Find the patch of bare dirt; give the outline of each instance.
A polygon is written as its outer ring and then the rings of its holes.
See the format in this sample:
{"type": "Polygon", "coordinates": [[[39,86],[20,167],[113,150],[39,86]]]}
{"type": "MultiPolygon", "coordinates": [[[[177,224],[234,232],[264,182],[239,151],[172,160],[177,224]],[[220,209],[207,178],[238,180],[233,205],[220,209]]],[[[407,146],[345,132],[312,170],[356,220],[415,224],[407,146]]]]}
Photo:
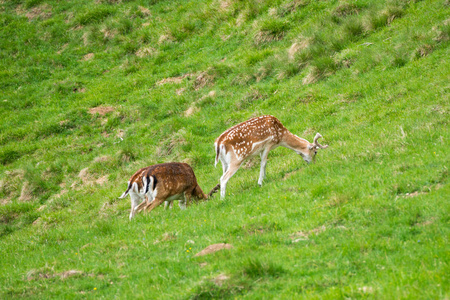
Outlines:
{"type": "Polygon", "coordinates": [[[157,54],[157,50],[151,47],[145,47],[140,49],[135,53],[136,55],[137,56],[142,58],[142,57],[154,55],[156,52],[157,54]]]}
{"type": "Polygon", "coordinates": [[[161,242],[172,241],[177,239],[177,233],[167,232],[165,233],[164,233],[160,239],[155,240],[153,244],[156,244],[161,242]]]}
{"type": "Polygon", "coordinates": [[[420,223],[414,224],[417,226],[421,227],[430,225],[434,223],[435,219],[433,216],[431,219],[420,223]]]}
{"type": "Polygon", "coordinates": [[[425,192],[420,192],[416,191],[412,193],[407,193],[406,192],[405,197],[409,198],[419,196],[419,195],[426,194],[425,192]]]}
{"type": "Polygon", "coordinates": [[[158,85],[163,85],[169,83],[173,83],[177,84],[181,83],[183,79],[193,76],[193,74],[187,73],[189,74],[182,75],[182,76],[166,78],[161,80],[156,83],[158,85]]]}
{"type": "Polygon", "coordinates": [[[30,201],[33,199],[32,194],[33,189],[31,184],[27,181],[25,181],[22,187],[21,192],[21,193],[18,200],[24,202],[30,201]]]}
{"type": "Polygon", "coordinates": [[[103,176],[99,178],[94,182],[99,185],[103,185],[108,182],[108,176],[106,175],[104,176],[103,176]]]}
{"type": "Polygon", "coordinates": [[[177,89],[176,92],[177,95],[182,95],[186,89],[184,88],[179,88],[181,89],[177,89]]]}
{"type": "Polygon", "coordinates": [[[93,59],[95,55],[93,54],[95,53],[89,53],[85,55],[84,56],[82,60],[87,61],[93,59]]]}
{"type": "Polygon", "coordinates": [[[26,14],[25,15],[29,21],[39,18],[44,20],[50,18],[52,15],[52,8],[51,6],[47,4],[43,4],[32,8],[28,10],[25,10],[22,5],[19,5],[16,9],[16,13],[20,15],[26,14]]]}
{"type": "Polygon", "coordinates": [[[100,115],[104,116],[105,115],[108,113],[113,112],[116,110],[114,107],[103,106],[99,106],[99,107],[90,108],[88,112],[93,115],[97,113],[100,115]]]}
{"type": "Polygon", "coordinates": [[[146,16],[151,16],[151,11],[149,9],[142,6],[140,6],[138,7],[141,12],[146,16]]]}
{"type": "Polygon", "coordinates": [[[184,116],[187,117],[188,117],[199,111],[200,109],[194,106],[190,106],[184,113],[184,116]]]}
{"type": "Polygon", "coordinates": [[[106,162],[112,159],[111,158],[110,156],[99,156],[101,157],[96,157],[94,160],[94,162],[98,163],[101,162],[106,162]]]}
{"type": "Polygon", "coordinates": [[[103,33],[103,37],[106,41],[107,40],[114,38],[118,33],[118,30],[114,29],[113,29],[104,28],[99,31],[102,33],[103,33]]]}
{"type": "Polygon", "coordinates": [[[91,177],[88,171],[90,169],[88,168],[84,168],[79,172],[78,176],[82,181],[85,184],[91,183],[91,177]]]}
{"type": "Polygon", "coordinates": [[[198,253],[193,256],[195,257],[202,256],[206,255],[219,251],[223,249],[232,249],[233,247],[231,244],[221,243],[217,244],[214,244],[207,247],[198,253]]]}
{"type": "Polygon", "coordinates": [[[61,279],[64,279],[75,276],[93,276],[90,274],[85,274],[84,272],[77,270],[70,270],[59,273],[54,273],[36,270],[32,270],[28,272],[26,276],[28,281],[40,279],[48,279],[58,277],[61,279]]]}
{"type": "Polygon", "coordinates": [[[67,47],[69,44],[67,43],[63,45],[59,51],[57,51],[57,54],[61,54],[67,47]]]}
{"type": "Polygon", "coordinates": [[[232,5],[232,1],[230,0],[221,0],[219,6],[222,11],[228,11],[228,8],[232,5]]]}
{"type": "Polygon", "coordinates": [[[34,226],[42,224],[42,218],[40,217],[36,219],[32,224],[32,225],[36,225],[34,226]]]}
{"type": "Polygon", "coordinates": [[[296,243],[301,241],[308,240],[310,235],[313,234],[319,234],[325,231],[326,230],[326,226],[324,225],[308,231],[301,231],[291,234],[290,237],[293,243],[296,243]]]}
{"type": "Polygon", "coordinates": [[[175,40],[174,37],[169,34],[164,34],[162,35],[161,35],[158,41],[159,44],[162,44],[167,42],[168,43],[173,42],[175,40]]]}
{"type": "Polygon", "coordinates": [[[194,89],[197,90],[198,90],[212,83],[213,83],[215,76],[210,74],[209,75],[207,71],[203,71],[205,72],[202,72],[196,77],[194,85],[194,89]]]}
{"type": "Polygon", "coordinates": [[[222,286],[224,282],[228,280],[230,277],[224,274],[219,274],[219,275],[211,280],[218,286],[222,286]]]}
{"type": "Polygon", "coordinates": [[[295,170],[284,174],[284,176],[283,176],[282,180],[286,180],[296,173],[300,172],[302,170],[298,169],[300,170],[295,170]]]}

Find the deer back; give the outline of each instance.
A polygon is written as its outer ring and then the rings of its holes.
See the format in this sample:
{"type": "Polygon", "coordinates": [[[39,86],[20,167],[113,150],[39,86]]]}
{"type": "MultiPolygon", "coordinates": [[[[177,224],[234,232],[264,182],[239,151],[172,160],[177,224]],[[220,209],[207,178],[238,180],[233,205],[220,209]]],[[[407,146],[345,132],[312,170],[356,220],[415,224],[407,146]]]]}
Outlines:
{"type": "Polygon", "coordinates": [[[148,179],[151,175],[153,178],[153,189],[158,191],[158,197],[166,198],[180,193],[187,192],[192,194],[198,185],[195,175],[191,167],[185,163],[177,163],[173,162],[171,163],[167,163],[159,164],[148,167],[148,170],[145,175],[148,179]]]}
{"type": "Polygon", "coordinates": [[[264,116],[253,118],[229,128],[216,139],[217,149],[221,147],[225,147],[227,153],[233,149],[237,156],[242,157],[246,157],[254,152],[259,144],[266,142],[276,144],[280,142],[282,136],[287,130],[277,118],[268,115],[264,116]]]}

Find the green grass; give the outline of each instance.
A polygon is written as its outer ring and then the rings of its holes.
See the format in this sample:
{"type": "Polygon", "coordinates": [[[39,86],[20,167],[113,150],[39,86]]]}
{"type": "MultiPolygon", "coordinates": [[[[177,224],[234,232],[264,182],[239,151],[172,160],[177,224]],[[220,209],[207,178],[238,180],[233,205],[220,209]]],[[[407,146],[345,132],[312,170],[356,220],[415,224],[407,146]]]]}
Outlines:
{"type": "Polygon", "coordinates": [[[207,299],[217,298],[280,299],[306,298],[445,299],[449,297],[449,139],[449,1],[259,1],[252,4],[240,1],[15,1],[0,3],[0,257],[0,298],[98,298],[207,299]],[[186,211],[157,209],[128,222],[130,199],[119,200],[131,175],[143,165],[182,160],[192,165],[202,189],[209,191],[221,177],[221,167],[214,168],[214,139],[228,128],[251,117],[272,113],[292,132],[311,141],[317,131],[331,147],[320,151],[315,164],[307,165],[293,152],[281,147],[270,153],[264,186],[258,188],[259,159],[254,158],[230,180],[224,202],[216,195],[212,201],[190,206],[186,211]],[[209,245],[228,242],[234,248],[199,257],[193,256],[209,245]]]}

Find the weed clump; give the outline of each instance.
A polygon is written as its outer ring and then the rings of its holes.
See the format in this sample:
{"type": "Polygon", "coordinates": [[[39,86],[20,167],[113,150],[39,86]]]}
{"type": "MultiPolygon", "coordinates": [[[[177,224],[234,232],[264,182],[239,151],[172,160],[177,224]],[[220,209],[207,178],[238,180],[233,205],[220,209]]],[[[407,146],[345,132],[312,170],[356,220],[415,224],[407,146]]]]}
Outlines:
{"type": "Polygon", "coordinates": [[[249,259],[244,265],[243,269],[243,273],[250,278],[255,279],[262,277],[279,277],[286,272],[283,267],[275,264],[271,262],[262,262],[257,259],[249,259]]]}
{"type": "Polygon", "coordinates": [[[280,20],[274,19],[270,19],[263,22],[259,30],[255,35],[254,40],[255,44],[258,45],[281,40],[284,36],[289,27],[288,23],[280,20]]]}
{"type": "Polygon", "coordinates": [[[87,9],[84,13],[78,14],[74,21],[75,24],[84,26],[90,24],[99,23],[108,17],[114,14],[115,13],[115,9],[111,6],[96,6],[93,8],[87,9]]]}

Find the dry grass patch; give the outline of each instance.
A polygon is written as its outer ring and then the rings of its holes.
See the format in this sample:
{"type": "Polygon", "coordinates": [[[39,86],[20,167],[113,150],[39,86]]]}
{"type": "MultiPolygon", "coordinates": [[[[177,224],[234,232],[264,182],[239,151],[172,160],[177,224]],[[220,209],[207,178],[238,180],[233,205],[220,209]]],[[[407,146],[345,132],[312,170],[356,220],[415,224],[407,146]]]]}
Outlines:
{"type": "Polygon", "coordinates": [[[210,85],[214,82],[215,76],[212,74],[208,73],[208,71],[203,71],[205,72],[201,72],[196,78],[194,84],[194,89],[197,90],[198,90],[206,86],[206,85],[210,85]]]}
{"type": "Polygon", "coordinates": [[[25,181],[22,187],[20,195],[18,199],[19,201],[24,202],[30,201],[33,200],[32,194],[33,190],[33,188],[31,184],[27,181],[25,181]]]}
{"type": "Polygon", "coordinates": [[[288,57],[290,60],[294,60],[295,58],[296,53],[297,53],[302,50],[306,49],[310,46],[311,40],[310,38],[304,38],[299,41],[292,44],[290,48],[288,50],[288,57]]]}
{"type": "Polygon", "coordinates": [[[27,280],[29,281],[43,279],[49,279],[58,277],[61,279],[65,279],[70,277],[79,276],[94,276],[91,274],[87,274],[81,271],[77,270],[71,270],[65,271],[58,273],[52,273],[53,270],[44,270],[48,268],[45,268],[41,270],[33,270],[29,271],[26,275],[27,280]]]}
{"type": "Polygon", "coordinates": [[[85,55],[84,56],[82,60],[84,61],[87,61],[93,59],[95,55],[93,54],[95,53],[89,53],[85,55]]]}
{"type": "Polygon", "coordinates": [[[180,148],[181,147],[186,144],[186,140],[184,136],[186,135],[186,131],[184,129],[180,129],[180,130],[172,135],[168,138],[162,140],[161,144],[156,148],[155,154],[160,157],[165,157],[170,155],[174,153],[177,154],[175,150],[180,148]]]}
{"type": "Polygon", "coordinates": [[[150,16],[152,15],[150,10],[149,9],[142,6],[140,6],[138,7],[141,12],[146,16],[150,16]]]}
{"type": "Polygon", "coordinates": [[[259,31],[255,34],[254,39],[254,43],[257,45],[259,45],[272,42],[274,41],[278,41],[284,38],[284,33],[273,34],[273,33],[266,31],[259,31]]]}
{"type": "Polygon", "coordinates": [[[195,257],[202,256],[217,252],[218,251],[225,249],[230,249],[234,248],[231,244],[221,243],[217,244],[214,244],[207,247],[198,253],[193,256],[195,257]]]}
{"type": "Polygon", "coordinates": [[[230,280],[230,277],[224,274],[219,274],[219,275],[212,279],[212,282],[218,286],[222,286],[229,278],[230,280]]]}
{"type": "Polygon", "coordinates": [[[326,226],[324,225],[308,231],[299,231],[290,235],[290,237],[293,243],[294,243],[301,241],[308,240],[310,235],[313,234],[317,235],[325,231],[326,230],[326,226]]]}
{"type": "Polygon", "coordinates": [[[158,40],[158,44],[170,43],[175,41],[175,39],[172,35],[168,34],[164,34],[160,36],[158,40]]]}
{"type": "Polygon", "coordinates": [[[90,108],[88,112],[89,113],[93,115],[98,113],[98,114],[103,116],[107,114],[107,113],[114,112],[116,109],[114,107],[110,107],[106,106],[107,107],[100,106],[98,107],[90,108]]]}
{"type": "Polygon", "coordinates": [[[16,11],[17,15],[21,15],[26,14],[24,15],[28,18],[28,22],[38,18],[44,20],[49,18],[52,17],[52,7],[47,4],[43,4],[32,8],[28,10],[25,10],[22,5],[17,6],[16,11]]]}
{"type": "Polygon", "coordinates": [[[94,160],[95,164],[96,163],[106,162],[111,160],[111,157],[109,156],[98,156],[100,157],[96,157],[94,160]]]}
{"type": "Polygon", "coordinates": [[[184,113],[185,118],[186,117],[188,117],[201,110],[197,107],[195,107],[195,103],[193,103],[193,105],[188,108],[184,113]]]}
{"type": "Polygon", "coordinates": [[[155,48],[149,47],[145,47],[140,49],[135,53],[136,55],[137,56],[141,58],[147,56],[151,56],[157,53],[157,50],[155,48]]]}
{"type": "Polygon", "coordinates": [[[193,76],[193,74],[187,73],[189,74],[182,75],[182,76],[166,78],[159,81],[155,84],[160,86],[162,85],[170,83],[178,84],[182,82],[185,78],[193,76]]]}

